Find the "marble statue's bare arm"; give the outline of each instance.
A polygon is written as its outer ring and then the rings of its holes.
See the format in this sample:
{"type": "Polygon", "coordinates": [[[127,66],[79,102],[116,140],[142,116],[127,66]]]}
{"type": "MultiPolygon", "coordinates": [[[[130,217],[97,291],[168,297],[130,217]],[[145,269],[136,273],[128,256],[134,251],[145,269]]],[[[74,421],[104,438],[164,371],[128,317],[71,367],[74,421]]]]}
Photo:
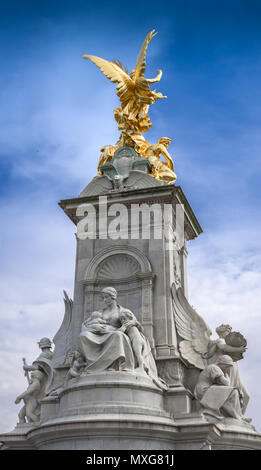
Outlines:
{"type": "Polygon", "coordinates": [[[20,403],[22,399],[28,398],[30,395],[37,391],[38,391],[39,387],[37,382],[35,380],[34,382],[30,384],[26,390],[16,398],[15,403],[15,404],[19,404],[20,403]]]}
{"type": "Polygon", "coordinates": [[[240,347],[236,347],[225,344],[218,343],[217,347],[223,352],[226,353],[240,352],[243,353],[245,352],[247,348],[244,346],[240,347]]]}

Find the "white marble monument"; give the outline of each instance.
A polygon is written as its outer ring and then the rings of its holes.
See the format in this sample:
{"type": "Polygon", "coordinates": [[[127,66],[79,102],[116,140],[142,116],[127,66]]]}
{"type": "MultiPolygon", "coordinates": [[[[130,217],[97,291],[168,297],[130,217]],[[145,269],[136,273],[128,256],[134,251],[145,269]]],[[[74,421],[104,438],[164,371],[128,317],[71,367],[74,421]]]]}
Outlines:
{"type": "Polygon", "coordinates": [[[116,144],[103,147],[98,166],[98,173],[76,198],[62,200],[59,205],[75,225],[77,249],[73,301],[64,293],[65,312],[62,324],[53,339],[54,351],[50,339],[42,338],[39,343],[41,353],[31,365],[23,364],[28,380],[27,389],[15,399],[17,403],[23,402],[14,431],[1,435],[2,449],[77,450],[121,449],[158,450],[261,449],[261,435],[256,432],[247,414],[248,394],[239,374],[238,365],[246,349],[246,340],[240,332],[233,332],[230,325],[220,325],[217,329],[218,339],[212,341],[210,328],[189,303],[187,281],[187,243],[201,234],[202,230],[181,188],[173,184],[176,178],[173,162],[167,150],[171,139],[161,138],[158,144],[150,145],[141,134],[151,126],[147,113],[150,104],[164,96],[150,91],[149,84],[159,80],[162,75],[150,80],[144,78],[146,49],[155,32],[151,32],[145,40],[138,58],[135,71],[128,76],[117,63],[109,62],[94,56],[85,56],[101,68],[105,75],[118,84],[117,93],[123,105],[115,110],[115,117],[122,134],[116,144]]]}

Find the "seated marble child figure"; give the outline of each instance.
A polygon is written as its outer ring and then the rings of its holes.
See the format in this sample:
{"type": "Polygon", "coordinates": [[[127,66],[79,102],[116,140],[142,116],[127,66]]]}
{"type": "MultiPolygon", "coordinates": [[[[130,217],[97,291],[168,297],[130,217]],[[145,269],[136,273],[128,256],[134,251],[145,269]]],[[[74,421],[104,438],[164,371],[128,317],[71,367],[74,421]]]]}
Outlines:
{"type": "Polygon", "coordinates": [[[144,360],[143,353],[145,347],[146,341],[144,336],[141,331],[143,330],[141,324],[137,320],[133,313],[127,309],[123,309],[120,313],[119,318],[122,325],[119,330],[124,332],[129,338],[131,342],[132,348],[136,358],[137,364],[137,369],[141,371],[146,370],[147,372],[148,368],[144,360]]]}
{"type": "Polygon", "coordinates": [[[72,357],[71,362],[71,366],[68,372],[67,377],[68,379],[73,378],[80,376],[81,373],[84,366],[86,366],[86,362],[85,362],[83,357],[81,353],[77,350],[75,350],[72,357]]]}

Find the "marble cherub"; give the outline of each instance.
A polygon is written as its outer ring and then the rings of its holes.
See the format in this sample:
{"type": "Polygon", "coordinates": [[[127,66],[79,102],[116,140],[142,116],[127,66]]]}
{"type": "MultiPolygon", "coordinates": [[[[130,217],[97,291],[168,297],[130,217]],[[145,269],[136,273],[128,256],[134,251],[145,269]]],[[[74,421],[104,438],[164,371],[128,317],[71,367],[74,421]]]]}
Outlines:
{"type": "Polygon", "coordinates": [[[86,364],[82,355],[78,350],[75,350],[73,353],[71,360],[71,365],[67,375],[67,379],[78,377],[79,377],[83,369],[86,364]]]}

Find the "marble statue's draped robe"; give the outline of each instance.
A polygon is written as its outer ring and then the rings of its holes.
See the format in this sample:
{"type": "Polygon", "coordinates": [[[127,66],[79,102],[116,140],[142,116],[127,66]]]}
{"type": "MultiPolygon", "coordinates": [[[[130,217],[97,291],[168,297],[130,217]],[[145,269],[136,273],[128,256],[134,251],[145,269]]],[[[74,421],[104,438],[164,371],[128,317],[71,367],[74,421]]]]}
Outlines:
{"type": "Polygon", "coordinates": [[[40,354],[37,359],[33,362],[33,366],[37,367],[37,369],[43,372],[44,372],[44,376],[41,382],[41,389],[39,395],[43,398],[44,396],[49,394],[52,389],[52,385],[54,377],[54,370],[52,364],[52,359],[53,353],[49,351],[45,351],[40,354]]]}
{"type": "MultiPolygon", "coordinates": [[[[248,392],[246,388],[242,382],[239,373],[238,366],[238,362],[233,362],[233,366],[230,371],[230,385],[238,390],[240,395],[240,399],[242,412],[244,414],[248,404],[250,398],[248,392]]],[[[214,351],[208,359],[208,363],[216,363],[219,357],[224,354],[230,354],[228,353],[224,353],[218,346],[220,343],[221,345],[226,344],[224,337],[219,339],[209,342],[209,348],[214,351]]]]}
{"type": "Polygon", "coordinates": [[[163,388],[167,388],[165,382],[158,377],[156,365],[151,350],[149,342],[143,333],[141,325],[131,311],[118,305],[118,313],[110,318],[105,320],[108,324],[105,331],[99,331],[99,318],[96,323],[88,320],[83,323],[80,338],[80,346],[83,354],[88,364],[85,372],[96,372],[103,371],[107,369],[128,370],[134,370],[136,366],[136,361],[128,334],[128,328],[135,326],[139,331],[141,339],[143,343],[142,353],[144,369],[158,387],[163,388]]]}
{"type": "Polygon", "coordinates": [[[209,365],[200,373],[198,381],[194,391],[195,397],[200,401],[201,405],[207,408],[211,409],[215,411],[219,411],[220,409],[229,398],[235,388],[231,386],[221,385],[214,385],[218,378],[225,376],[223,372],[216,364],[209,365]]]}
{"type": "Polygon", "coordinates": [[[135,361],[130,340],[124,332],[120,330],[121,324],[119,317],[120,313],[124,310],[119,305],[119,314],[107,320],[107,324],[105,332],[98,331],[99,328],[92,324],[88,324],[88,321],[83,323],[80,337],[80,341],[82,352],[88,363],[86,370],[87,372],[103,371],[109,368],[115,368],[114,365],[119,369],[133,370],[135,365],[135,361]]]}
{"type": "Polygon", "coordinates": [[[129,338],[121,331],[112,331],[102,334],[98,334],[83,328],[80,337],[82,351],[89,364],[86,369],[87,372],[103,371],[113,366],[117,360],[120,369],[134,370],[134,358],[129,338]]]}

